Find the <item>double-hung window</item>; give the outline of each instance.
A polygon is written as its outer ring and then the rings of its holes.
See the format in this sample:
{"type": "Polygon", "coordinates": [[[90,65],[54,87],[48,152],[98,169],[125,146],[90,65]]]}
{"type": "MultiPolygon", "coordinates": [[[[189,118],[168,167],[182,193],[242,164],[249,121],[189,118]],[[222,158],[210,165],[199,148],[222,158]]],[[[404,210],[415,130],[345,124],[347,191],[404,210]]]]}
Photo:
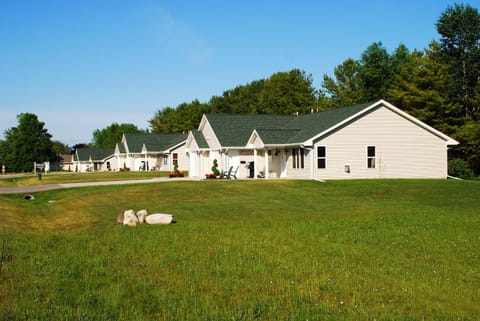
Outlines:
{"type": "Polygon", "coordinates": [[[375,168],[376,166],[376,147],[374,146],[367,146],[367,168],[375,168]]]}
{"type": "Polygon", "coordinates": [[[325,169],[326,167],[326,147],[324,146],[318,146],[317,149],[317,168],[320,169],[325,169]]]}
{"type": "Polygon", "coordinates": [[[173,164],[174,166],[178,166],[178,153],[173,153],[173,164]]]}

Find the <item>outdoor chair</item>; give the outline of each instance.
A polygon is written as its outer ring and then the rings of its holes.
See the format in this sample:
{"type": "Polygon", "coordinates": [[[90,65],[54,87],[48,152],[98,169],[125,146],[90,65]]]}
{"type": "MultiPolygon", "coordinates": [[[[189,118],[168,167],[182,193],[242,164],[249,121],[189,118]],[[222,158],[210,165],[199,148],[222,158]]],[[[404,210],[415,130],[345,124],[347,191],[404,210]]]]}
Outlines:
{"type": "MultiPolygon", "coordinates": [[[[238,165],[233,173],[229,173],[231,174],[226,178],[230,178],[234,177],[232,178],[237,179],[237,175],[236,177],[239,168],[238,165]]],[[[232,168],[233,170],[233,167],[232,168]]]]}
{"type": "Polygon", "coordinates": [[[231,172],[232,174],[233,166],[231,166],[228,171],[224,172],[222,172],[222,175],[221,173],[220,178],[230,178],[231,172]]]}

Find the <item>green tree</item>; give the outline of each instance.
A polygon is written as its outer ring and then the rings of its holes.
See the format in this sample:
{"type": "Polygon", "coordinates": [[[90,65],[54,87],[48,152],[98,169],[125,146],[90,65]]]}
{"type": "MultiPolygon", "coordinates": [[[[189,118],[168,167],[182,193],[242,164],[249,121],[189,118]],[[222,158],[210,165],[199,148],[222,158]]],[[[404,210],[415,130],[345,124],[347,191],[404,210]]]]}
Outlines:
{"type": "Polygon", "coordinates": [[[260,93],[264,90],[265,84],[265,79],[255,80],[248,84],[238,86],[230,90],[224,91],[222,96],[215,96],[210,99],[209,104],[211,110],[215,112],[224,113],[247,114],[254,114],[259,113],[261,109],[260,104],[260,93]]]}
{"type": "Polygon", "coordinates": [[[387,51],[380,41],[372,44],[363,52],[360,60],[356,60],[349,58],[334,69],[334,79],[326,74],[323,78],[322,87],[320,90],[319,105],[329,105],[325,99],[330,99],[330,104],[336,107],[341,107],[381,99],[391,100],[389,91],[395,80],[396,75],[402,70],[404,66],[410,58],[411,54],[406,45],[400,44],[391,55],[387,51]]]}
{"type": "Polygon", "coordinates": [[[93,135],[92,146],[98,148],[115,148],[116,143],[120,142],[124,133],[141,133],[146,131],[142,130],[133,124],[124,123],[120,124],[116,123],[112,123],[111,125],[103,129],[98,129],[94,130],[93,135]]]}
{"type": "Polygon", "coordinates": [[[288,72],[281,72],[273,74],[270,78],[266,80],[263,90],[259,94],[259,99],[260,107],[257,113],[270,114],[284,114],[303,113],[308,112],[312,109],[316,108],[317,103],[316,96],[316,91],[312,85],[312,77],[304,72],[297,69],[294,69],[288,72]]]}
{"type": "Polygon", "coordinates": [[[71,147],[59,141],[55,140],[53,141],[52,142],[52,150],[55,155],[65,154],[69,154],[71,151],[71,147]]]}
{"type": "Polygon", "coordinates": [[[197,100],[187,103],[182,103],[175,108],[167,107],[157,111],[149,121],[152,132],[182,132],[197,128],[204,113],[232,113],[255,114],[263,113],[290,114],[297,112],[304,113],[317,107],[317,93],[312,84],[312,77],[297,69],[286,72],[280,72],[273,75],[268,80],[257,80],[245,85],[238,86],[231,90],[224,91],[222,96],[213,96],[207,104],[201,103],[197,100]]]}
{"type": "Polygon", "coordinates": [[[335,68],[334,71],[335,79],[327,75],[323,76],[322,88],[321,93],[330,98],[334,107],[339,107],[353,105],[362,102],[362,87],[358,76],[361,66],[359,61],[349,58],[340,65],[335,68]]]}
{"type": "MultiPolygon", "coordinates": [[[[7,141],[3,140],[0,140],[0,166],[3,166],[1,165],[7,166],[8,159],[12,152],[11,151],[10,146],[7,141]]],[[[10,168],[7,168],[8,171],[10,171],[10,168]]]]}
{"type": "Polygon", "coordinates": [[[199,102],[197,99],[189,103],[183,103],[179,105],[176,109],[177,119],[177,128],[169,132],[185,132],[189,130],[197,128],[201,120],[203,114],[208,112],[209,109],[207,105],[199,102]]]}
{"type": "Polygon", "coordinates": [[[460,127],[456,133],[455,138],[461,143],[455,148],[454,153],[467,161],[469,165],[476,173],[480,173],[480,121],[472,121],[467,122],[460,127]]]}
{"type": "Polygon", "coordinates": [[[55,154],[53,151],[53,144],[51,140],[51,136],[46,128],[44,128],[44,123],[38,120],[38,118],[35,114],[27,113],[17,114],[18,123],[17,127],[13,127],[5,131],[5,140],[0,145],[0,158],[10,172],[27,172],[32,170],[34,162],[41,162],[54,160],[55,154]]]}
{"type": "Polygon", "coordinates": [[[432,42],[429,47],[422,52],[418,51],[414,51],[398,70],[388,94],[392,103],[400,107],[417,118],[442,131],[450,135],[454,134],[457,129],[462,123],[463,119],[458,117],[458,111],[461,107],[450,100],[447,94],[447,88],[449,84],[448,72],[447,68],[442,62],[440,57],[441,55],[439,43],[432,42]]]}
{"type": "Polygon", "coordinates": [[[443,62],[448,66],[449,76],[449,80],[448,93],[451,99],[459,103],[463,106],[463,115],[479,120],[480,109],[478,93],[479,93],[480,71],[480,15],[477,9],[473,8],[469,5],[464,5],[456,4],[453,6],[449,6],[441,15],[436,25],[437,30],[441,37],[440,39],[442,56],[443,62]]]}
{"type": "Polygon", "coordinates": [[[208,105],[201,103],[197,100],[195,100],[190,103],[183,103],[175,108],[167,107],[157,111],[153,117],[149,121],[153,133],[171,133],[182,132],[197,128],[200,122],[202,115],[210,110],[208,105]]]}
{"type": "Polygon", "coordinates": [[[362,88],[362,101],[364,102],[377,100],[382,98],[386,99],[388,90],[392,79],[391,58],[386,49],[381,42],[376,42],[371,45],[362,53],[360,63],[361,61],[361,67],[358,75],[362,88]]]}

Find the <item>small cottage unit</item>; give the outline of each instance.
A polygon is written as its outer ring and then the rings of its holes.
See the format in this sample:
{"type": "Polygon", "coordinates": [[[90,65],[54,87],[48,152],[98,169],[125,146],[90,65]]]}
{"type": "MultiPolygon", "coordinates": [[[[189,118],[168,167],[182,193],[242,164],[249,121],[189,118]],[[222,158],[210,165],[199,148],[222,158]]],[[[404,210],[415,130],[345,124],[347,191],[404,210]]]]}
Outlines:
{"type": "Polygon", "coordinates": [[[204,114],[197,130],[189,132],[186,143],[185,150],[189,157],[189,175],[203,177],[211,172],[213,161],[217,160],[220,170],[227,171],[231,168],[236,169],[238,178],[256,178],[330,179],[401,178],[447,178],[447,153],[449,146],[458,144],[458,142],[408,114],[384,100],[315,113],[299,115],[249,115],[227,114],[204,114]]]}
{"type": "Polygon", "coordinates": [[[73,156],[72,160],[73,171],[78,172],[85,172],[106,171],[111,170],[112,163],[111,162],[111,158],[113,157],[114,149],[112,148],[108,149],[98,148],[78,148],[73,156]]]}
{"type": "Polygon", "coordinates": [[[120,143],[116,145],[111,162],[114,170],[150,171],[154,170],[159,171],[172,171],[177,164],[178,169],[184,171],[188,170],[188,158],[185,149],[185,144],[188,133],[162,133],[160,134],[146,133],[140,134],[124,134],[120,143]]]}

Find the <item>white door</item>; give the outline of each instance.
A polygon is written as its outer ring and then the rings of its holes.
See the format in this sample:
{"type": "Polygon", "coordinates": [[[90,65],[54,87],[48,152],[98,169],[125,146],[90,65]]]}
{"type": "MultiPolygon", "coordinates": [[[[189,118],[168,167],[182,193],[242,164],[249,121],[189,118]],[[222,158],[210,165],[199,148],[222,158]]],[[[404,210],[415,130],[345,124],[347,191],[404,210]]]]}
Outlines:
{"type": "Polygon", "coordinates": [[[198,153],[196,152],[190,152],[189,155],[189,176],[194,177],[199,177],[200,175],[200,158],[198,153]]]}

